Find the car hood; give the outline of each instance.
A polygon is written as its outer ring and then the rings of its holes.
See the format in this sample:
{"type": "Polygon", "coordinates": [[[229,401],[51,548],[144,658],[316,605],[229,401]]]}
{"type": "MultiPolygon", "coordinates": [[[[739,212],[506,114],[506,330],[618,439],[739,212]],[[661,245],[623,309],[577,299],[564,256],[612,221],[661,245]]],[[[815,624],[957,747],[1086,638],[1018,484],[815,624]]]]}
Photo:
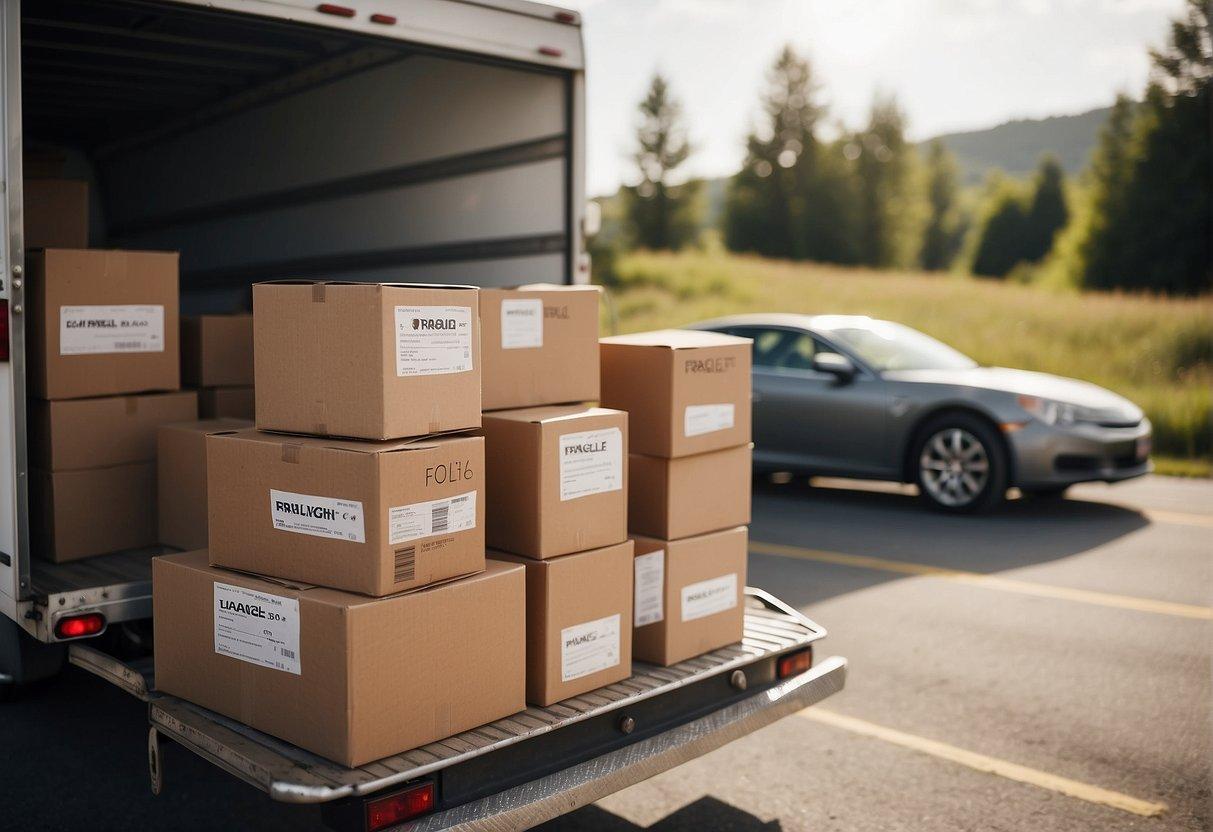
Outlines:
{"type": "Polygon", "coordinates": [[[976,367],[967,369],[941,370],[912,370],[888,371],[882,374],[883,378],[894,381],[964,386],[1005,392],[1010,394],[1035,396],[1089,408],[1121,418],[1141,419],[1142,411],[1130,401],[1106,389],[1087,382],[1044,373],[993,367],[976,367]]]}

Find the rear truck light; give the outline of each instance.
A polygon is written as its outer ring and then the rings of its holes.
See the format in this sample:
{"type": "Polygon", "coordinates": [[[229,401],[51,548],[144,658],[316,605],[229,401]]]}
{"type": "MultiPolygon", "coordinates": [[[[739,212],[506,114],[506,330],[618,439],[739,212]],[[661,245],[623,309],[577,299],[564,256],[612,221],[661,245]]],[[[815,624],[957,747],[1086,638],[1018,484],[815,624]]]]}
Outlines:
{"type": "Polygon", "coordinates": [[[81,638],[96,635],[105,629],[106,619],[101,613],[93,613],[65,616],[60,618],[55,625],[55,634],[58,639],[64,640],[81,638]]]}
{"type": "Polygon", "coordinates": [[[430,812],[435,808],[435,788],[433,782],[426,782],[382,798],[375,799],[366,804],[366,832],[375,832],[415,818],[430,812]]]}
{"type": "Polygon", "coordinates": [[[573,24],[576,20],[576,16],[574,13],[566,11],[559,11],[554,14],[554,19],[558,22],[568,24],[573,24]]]}
{"type": "Polygon", "coordinates": [[[322,13],[342,17],[351,18],[356,15],[355,9],[335,4],[327,3],[321,3],[315,9],[322,13]]]}
{"type": "Polygon", "coordinates": [[[559,58],[563,56],[563,50],[555,47],[547,46],[542,46],[538,48],[539,54],[550,57],[559,58]]]}
{"type": "Polygon", "coordinates": [[[396,24],[397,20],[396,16],[380,13],[373,13],[369,18],[371,22],[384,25],[392,25],[396,24]]]}
{"type": "Polygon", "coordinates": [[[812,667],[813,658],[811,645],[801,650],[787,654],[779,658],[777,665],[777,679],[783,679],[806,672],[812,667]]]}
{"type": "Polygon", "coordinates": [[[9,310],[9,301],[5,299],[0,301],[0,361],[7,362],[10,358],[10,352],[9,335],[10,331],[9,310]]]}

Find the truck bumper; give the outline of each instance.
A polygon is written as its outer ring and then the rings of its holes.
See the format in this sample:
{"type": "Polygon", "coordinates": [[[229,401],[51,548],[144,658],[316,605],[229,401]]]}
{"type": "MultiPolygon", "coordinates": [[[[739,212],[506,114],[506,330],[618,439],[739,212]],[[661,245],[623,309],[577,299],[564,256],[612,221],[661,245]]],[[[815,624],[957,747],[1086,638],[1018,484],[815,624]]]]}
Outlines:
{"type": "Polygon", "coordinates": [[[751,697],[672,730],[529,783],[394,828],[400,832],[435,832],[439,830],[494,830],[527,828],[568,813],[700,756],[822,700],[844,688],[847,665],[845,657],[829,657],[804,674],[786,680],[751,697]]]}

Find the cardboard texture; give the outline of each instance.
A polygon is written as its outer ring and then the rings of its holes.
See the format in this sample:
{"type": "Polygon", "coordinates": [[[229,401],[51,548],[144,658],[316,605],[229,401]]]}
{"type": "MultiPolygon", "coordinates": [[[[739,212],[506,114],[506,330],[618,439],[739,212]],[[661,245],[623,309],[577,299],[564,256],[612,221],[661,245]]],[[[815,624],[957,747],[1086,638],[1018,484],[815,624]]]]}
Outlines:
{"type": "Polygon", "coordinates": [[[599,372],[598,345],[600,288],[593,286],[567,286],[536,284],[507,289],[481,289],[480,308],[483,366],[482,407],[484,411],[552,404],[595,401],[599,398],[599,372]]]}
{"type": "Polygon", "coordinates": [[[201,387],[250,386],[254,384],[253,359],[253,322],[251,314],[184,316],[181,320],[181,381],[188,385],[201,387]]]}
{"type": "Polygon", "coordinates": [[[158,429],[156,443],[158,509],[158,538],[160,543],[186,550],[206,548],[208,538],[206,437],[214,433],[239,430],[251,427],[251,422],[237,419],[213,419],[161,425],[158,429]]]}
{"type": "Polygon", "coordinates": [[[46,399],[67,399],[175,389],[180,387],[178,297],[178,254],[166,252],[49,249],[28,254],[27,381],[29,395],[46,399]]]}
{"type": "Polygon", "coordinates": [[[717,333],[687,330],[663,330],[600,339],[602,406],[628,411],[632,433],[630,450],[634,453],[673,458],[748,444],[751,440],[751,340],[717,333]]]}
{"type": "Polygon", "coordinates": [[[57,562],[64,562],[125,549],[149,546],[156,544],[156,467],[153,461],[99,468],[54,472],[33,469],[31,479],[31,525],[37,531],[34,537],[36,550],[41,557],[57,562]]]}
{"type": "Polygon", "coordinates": [[[631,674],[632,566],[633,542],[627,542],[541,561],[490,550],[490,564],[496,559],[526,566],[527,701],[537,705],[549,705],[628,678],[631,674]]]}
{"type": "Polygon", "coordinates": [[[89,189],[86,181],[55,178],[41,179],[25,179],[23,199],[24,244],[26,251],[45,248],[86,249],[89,244],[89,189]]]}
{"type": "Polygon", "coordinates": [[[494,563],[477,575],[414,592],[375,599],[323,588],[290,585],[209,567],[205,551],[155,558],[153,568],[156,685],[159,690],[191,701],[346,766],[355,767],[417,747],[516,713],[525,707],[525,590],[523,569],[511,564],[494,563]],[[231,638],[248,621],[253,637],[231,638]]]}
{"type": "Polygon", "coordinates": [[[380,596],[483,570],[485,545],[484,438],[461,435],[400,442],[364,442],[269,434],[252,429],[207,436],[209,551],[213,565],[380,596]]]}
{"type": "Polygon", "coordinates": [[[630,532],[666,539],[679,538],[750,523],[752,445],[745,446],[672,459],[631,454],[629,458],[628,522],[630,532]]]}
{"type": "Polygon", "coordinates": [[[628,415],[620,411],[581,405],[531,408],[483,414],[488,499],[486,538],[492,548],[541,559],[618,543],[626,538],[628,415]]]}
{"type": "Polygon", "coordinates": [[[262,429],[380,440],[417,436],[478,427],[481,409],[481,369],[477,289],[470,287],[282,281],[253,286],[257,426],[262,429]]]}
{"type": "Polygon", "coordinates": [[[225,387],[203,388],[197,390],[199,398],[199,417],[204,418],[232,418],[250,420],[255,420],[255,403],[254,386],[242,386],[240,387],[225,387]]]}
{"type": "Polygon", "coordinates": [[[741,640],[744,626],[744,592],[747,563],[747,528],[740,527],[672,541],[635,536],[634,615],[633,652],[636,660],[667,666],[741,640]]]}
{"type": "Polygon", "coordinates": [[[50,471],[57,471],[108,466],[137,462],[153,462],[156,458],[156,433],[159,425],[197,418],[197,396],[192,390],[179,392],[53,401],[36,400],[30,403],[29,453],[31,466],[50,471]]]}

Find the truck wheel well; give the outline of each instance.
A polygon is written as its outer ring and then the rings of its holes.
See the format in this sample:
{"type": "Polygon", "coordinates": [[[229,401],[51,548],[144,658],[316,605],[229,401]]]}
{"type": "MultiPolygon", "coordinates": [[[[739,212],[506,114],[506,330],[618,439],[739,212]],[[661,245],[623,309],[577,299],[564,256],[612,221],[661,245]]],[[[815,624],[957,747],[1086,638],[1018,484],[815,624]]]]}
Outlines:
{"type": "Polygon", "coordinates": [[[902,478],[904,483],[915,483],[917,475],[914,453],[926,425],[940,418],[950,415],[962,415],[978,419],[988,425],[997,438],[998,443],[1007,465],[1008,485],[1015,485],[1015,470],[1014,459],[1004,436],[996,421],[980,410],[970,407],[951,405],[945,405],[920,416],[909,434],[910,438],[903,450],[902,469],[902,478]]]}

